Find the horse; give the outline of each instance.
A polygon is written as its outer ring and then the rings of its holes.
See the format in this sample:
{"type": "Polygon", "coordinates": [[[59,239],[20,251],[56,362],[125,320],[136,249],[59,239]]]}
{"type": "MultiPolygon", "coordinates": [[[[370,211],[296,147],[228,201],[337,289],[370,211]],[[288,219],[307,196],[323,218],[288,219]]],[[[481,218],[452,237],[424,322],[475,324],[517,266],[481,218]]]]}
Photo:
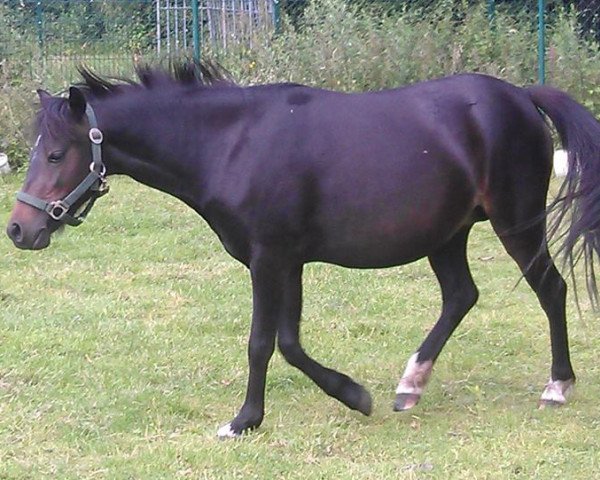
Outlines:
{"type": "Polygon", "coordinates": [[[567,286],[549,252],[548,241],[560,239],[562,254],[593,260],[598,253],[600,197],[600,124],[590,112],[565,93],[549,86],[520,87],[482,74],[461,74],[382,91],[343,93],[290,83],[238,86],[216,64],[180,62],[170,67],[139,67],[136,80],[108,78],[80,66],[81,81],[60,98],[39,89],[40,108],[36,118],[37,142],[31,153],[30,164],[6,229],[16,248],[37,250],[48,247],[52,233],[65,224],[79,225],[98,198],[107,192],[107,176],[121,174],[178,198],[200,215],[218,236],[225,250],[249,270],[253,301],[248,350],[248,377],[245,399],[237,415],[218,430],[218,437],[236,437],[261,425],[264,415],[267,366],[277,345],[286,361],[302,371],[327,394],[366,416],[373,412],[370,393],[350,377],[317,362],[306,353],[300,341],[303,266],[310,262],[323,262],[357,269],[393,267],[427,257],[441,287],[442,311],[436,323],[407,363],[396,390],[393,410],[413,409],[422,396],[442,347],[478,299],[478,290],[471,275],[466,255],[468,234],[475,223],[487,220],[535,293],[549,321],[552,359],[550,377],[541,394],[540,405],[564,405],[575,381],[569,350],[565,305],[567,286]],[[569,172],[553,208],[563,228],[551,228],[546,210],[554,146],[547,117],[555,126],[569,158],[569,172]]]}

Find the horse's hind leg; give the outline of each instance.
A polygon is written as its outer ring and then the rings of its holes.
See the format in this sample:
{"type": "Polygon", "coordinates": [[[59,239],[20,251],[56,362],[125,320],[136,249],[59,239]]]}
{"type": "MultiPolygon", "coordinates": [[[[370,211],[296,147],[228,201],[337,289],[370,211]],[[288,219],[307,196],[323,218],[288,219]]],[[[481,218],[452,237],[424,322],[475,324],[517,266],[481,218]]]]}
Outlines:
{"type": "Polygon", "coordinates": [[[518,264],[528,283],[534,291],[549,320],[552,357],[551,377],[542,394],[540,401],[540,406],[565,404],[567,396],[575,382],[575,377],[570,360],[565,308],[566,298],[566,283],[556,268],[549,254],[545,234],[545,222],[538,221],[526,228],[519,222],[506,222],[491,215],[490,219],[495,230],[507,251],[518,264]]]}
{"type": "Polygon", "coordinates": [[[441,286],[443,303],[441,316],[420,347],[410,360],[396,390],[396,396],[394,407],[396,411],[406,410],[414,406],[419,401],[431,373],[434,363],[446,342],[452,333],[466,314],[476,302],[478,297],[478,292],[471,275],[467,261],[466,252],[467,240],[471,225],[461,230],[448,242],[444,246],[429,257],[430,264],[436,275],[441,286]]]}

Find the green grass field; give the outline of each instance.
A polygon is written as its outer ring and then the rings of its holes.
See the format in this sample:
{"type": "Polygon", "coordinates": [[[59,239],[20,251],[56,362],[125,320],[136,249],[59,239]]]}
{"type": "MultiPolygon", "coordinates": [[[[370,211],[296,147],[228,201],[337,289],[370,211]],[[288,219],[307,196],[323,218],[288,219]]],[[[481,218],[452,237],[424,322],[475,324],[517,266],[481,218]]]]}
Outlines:
{"type": "MultiPolygon", "coordinates": [[[[112,179],[112,194],[100,200],[84,226],[68,229],[43,252],[17,251],[5,235],[0,236],[0,479],[399,479],[424,478],[455,479],[538,478],[597,479],[600,466],[600,375],[599,352],[600,324],[585,302],[583,319],[578,318],[572,301],[569,306],[573,361],[579,384],[569,404],[561,409],[536,410],[537,400],[549,375],[550,354],[547,321],[525,283],[487,224],[476,225],[470,240],[471,267],[482,296],[441,354],[425,397],[413,411],[400,414],[391,411],[395,386],[407,360],[436,319],[440,305],[438,287],[426,261],[388,270],[356,271],[318,264],[306,266],[303,343],[314,358],[355,378],[371,391],[376,406],[370,418],[349,410],[326,395],[276,353],[270,367],[267,389],[267,413],[262,428],[236,441],[218,441],[216,428],[231,419],[242,402],[246,379],[246,345],[251,307],[249,278],[246,269],[228,257],[207,225],[182,203],[124,179],[112,179]]],[[[22,177],[0,178],[0,224],[3,229],[22,177]]]]}

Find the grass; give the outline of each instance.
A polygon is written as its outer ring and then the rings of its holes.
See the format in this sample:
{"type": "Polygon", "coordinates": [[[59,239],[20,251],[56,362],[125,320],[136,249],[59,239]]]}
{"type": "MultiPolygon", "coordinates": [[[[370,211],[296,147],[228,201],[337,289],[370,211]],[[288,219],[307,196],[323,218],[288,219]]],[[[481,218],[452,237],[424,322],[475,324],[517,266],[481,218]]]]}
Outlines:
{"type": "MultiPolygon", "coordinates": [[[[85,225],[56,237],[48,250],[34,253],[15,250],[6,237],[0,238],[0,479],[398,479],[595,478],[600,466],[598,400],[600,396],[598,349],[600,326],[585,304],[583,321],[577,318],[573,304],[569,305],[572,353],[579,383],[571,402],[563,409],[538,411],[535,406],[549,372],[548,325],[535,299],[519,275],[487,224],[477,225],[471,237],[469,257],[482,297],[443,351],[423,402],[409,413],[392,413],[393,390],[405,363],[433,323],[439,310],[439,290],[426,261],[388,270],[355,271],[319,264],[306,267],[303,339],[308,351],[323,363],[348,373],[370,390],[376,403],[372,417],[366,418],[330,399],[276,353],[270,367],[267,390],[267,414],[262,428],[238,441],[217,441],[217,427],[232,418],[242,401],[246,379],[246,344],[251,306],[249,280],[246,270],[226,255],[204,222],[176,200],[121,178],[112,180],[112,194],[100,200],[85,225]]],[[[5,226],[21,177],[0,178],[0,224],[5,226]]]]}

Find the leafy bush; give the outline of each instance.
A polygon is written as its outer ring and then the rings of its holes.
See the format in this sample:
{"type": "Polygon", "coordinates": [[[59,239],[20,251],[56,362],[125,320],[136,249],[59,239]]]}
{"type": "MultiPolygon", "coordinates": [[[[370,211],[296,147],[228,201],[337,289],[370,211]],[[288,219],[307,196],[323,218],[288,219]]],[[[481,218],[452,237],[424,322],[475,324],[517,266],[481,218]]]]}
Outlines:
{"type": "Polygon", "coordinates": [[[246,49],[230,50],[221,55],[242,78],[257,82],[287,80],[346,90],[362,90],[396,86],[424,79],[466,71],[477,71],[497,75],[517,83],[531,82],[535,80],[536,68],[536,32],[529,16],[504,13],[499,10],[491,27],[485,3],[458,6],[452,1],[438,2],[436,8],[429,8],[426,16],[421,9],[410,9],[389,11],[367,5],[349,4],[342,0],[322,0],[310,4],[299,21],[285,24],[282,33],[271,42],[264,41],[250,51],[246,49]]]}
{"type": "Polygon", "coordinates": [[[30,134],[30,126],[32,121],[34,110],[32,105],[34,97],[30,88],[22,87],[8,86],[4,85],[0,97],[0,152],[4,152],[8,155],[11,166],[16,167],[21,166],[26,160],[29,154],[30,134]]]}
{"type": "Polygon", "coordinates": [[[550,46],[548,52],[548,64],[549,76],[551,83],[567,91],[600,117],[600,44],[590,37],[582,34],[577,17],[577,13],[573,10],[562,10],[558,15],[556,22],[550,27],[550,46]]]}

